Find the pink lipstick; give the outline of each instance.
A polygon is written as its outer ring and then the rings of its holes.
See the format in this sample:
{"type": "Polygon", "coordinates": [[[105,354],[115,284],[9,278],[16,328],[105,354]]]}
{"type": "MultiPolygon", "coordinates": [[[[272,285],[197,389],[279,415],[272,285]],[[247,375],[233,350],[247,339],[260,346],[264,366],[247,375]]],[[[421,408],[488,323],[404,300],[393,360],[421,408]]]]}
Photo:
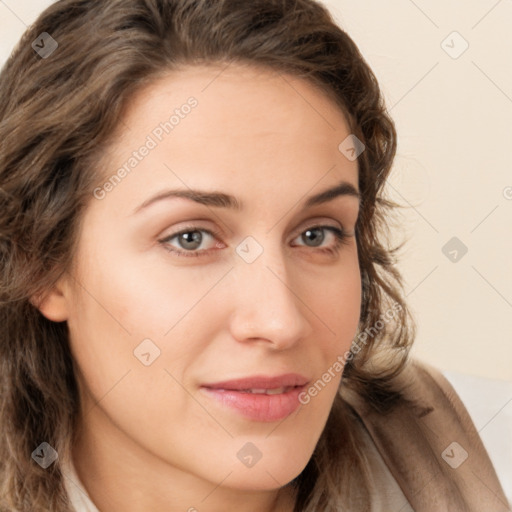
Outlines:
{"type": "Polygon", "coordinates": [[[300,405],[298,397],[308,383],[308,379],[298,374],[292,373],[273,377],[257,376],[201,385],[201,388],[205,393],[225,406],[235,410],[242,415],[254,421],[270,422],[282,420],[294,412],[300,405]]]}

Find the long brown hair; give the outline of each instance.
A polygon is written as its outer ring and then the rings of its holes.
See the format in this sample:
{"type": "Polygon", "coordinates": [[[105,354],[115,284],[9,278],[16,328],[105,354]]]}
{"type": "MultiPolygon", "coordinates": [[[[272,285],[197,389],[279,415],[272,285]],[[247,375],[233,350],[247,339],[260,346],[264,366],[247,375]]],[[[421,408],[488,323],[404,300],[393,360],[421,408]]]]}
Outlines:
{"type": "MultiPolygon", "coordinates": [[[[391,407],[396,394],[391,383],[404,367],[415,330],[414,322],[405,304],[395,254],[399,248],[390,248],[388,226],[390,215],[398,205],[384,198],[383,188],[396,152],[395,126],[388,115],[375,76],[350,37],[333,20],[327,9],[314,0],[60,0],[50,6],[25,33],[0,74],[0,326],[0,432],[0,511],[70,511],[59,461],[44,470],[32,460],[31,453],[45,441],[62,456],[70,453],[79,409],[75,362],[70,355],[67,324],[48,321],[29,299],[49,289],[72,264],[80,220],[101,177],[96,165],[115,130],[125,106],[135,92],[166,72],[197,63],[246,63],[293,74],[321,87],[345,114],[351,130],[366,146],[359,158],[359,184],[362,200],[356,231],[362,286],[362,300],[359,333],[367,332],[363,346],[347,360],[342,381],[377,407],[391,407]],[[39,56],[32,45],[46,31],[59,45],[50,55],[39,56]],[[383,322],[383,313],[393,307],[393,320],[383,322]]],[[[296,511],[338,511],[357,503],[366,510],[368,483],[355,412],[337,395],[323,434],[308,465],[295,480],[298,496],[296,511]]]]}

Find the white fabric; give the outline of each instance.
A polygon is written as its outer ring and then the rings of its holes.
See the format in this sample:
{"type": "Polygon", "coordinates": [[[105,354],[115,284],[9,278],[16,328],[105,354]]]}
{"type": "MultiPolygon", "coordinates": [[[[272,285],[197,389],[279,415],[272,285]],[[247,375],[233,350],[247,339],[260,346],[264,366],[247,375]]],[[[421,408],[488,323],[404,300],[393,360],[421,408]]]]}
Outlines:
{"type": "Polygon", "coordinates": [[[493,464],[508,500],[512,506],[512,382],[473,376],[447,371],[442,372],[453,386],[467,409],[472,419],[493,464]]]}
{"type": "Polygon", "coordinates": [[[66,489],[72,505],[76,512],[99,512],[98,508],[93,503],[78,476],[72,461],[63,461],[62,468],[66,489]]]}

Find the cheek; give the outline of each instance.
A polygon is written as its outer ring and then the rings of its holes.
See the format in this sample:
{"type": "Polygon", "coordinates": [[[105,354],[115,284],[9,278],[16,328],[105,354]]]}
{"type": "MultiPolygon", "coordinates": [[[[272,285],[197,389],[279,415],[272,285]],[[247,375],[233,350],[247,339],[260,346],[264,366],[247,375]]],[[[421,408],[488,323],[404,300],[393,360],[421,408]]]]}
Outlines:
{"type": "Polygon", "coordinates": [[[201,354],[212,337],[209,333],[219,310],[216,292],[210,293],[226,270],[219,269],[192,280],[191,274],[184,269],[160,262],[151,264],[127,250],[120,250],[121,244],[104,241],[103,250],[96,249],[87,254],[83,251],[82,266],[78,268],[79,283],[73,296],[72,312],[68,321],[72,352],[86,380],[87,386],[97,401],[115,386],[134,401],[141,400],[140,405],[149,408],[156,403],[155,414],[162,414],[158,404],[172,402],[174,410],[182,408],[177,390],[169,397],[169,389],[176,386],[176,381],[184,383],[186,370],[201,354]]]}
{"type": "Polygon", "coordinates": [[[325,352],[332,359],[344,353],[349,348],[356,333],[360,318],[362,294],[360,272],[356,251],[344,261],[342,267],[323,277],[318,284],[309,282],[307,298],[313,309],[319,316],[318,328],[324,333],[321,338],[324,342],[323,348],[325,352]]]}
{"type": "MultiPolygon", "coordinates": [[[[174,447],[189,435],[195,440],[206,430],[212,432],[212,439],[219,441],[224,433],[220,432],[217,424],[206,416],[198,402],[191,400],[182,387],[187,369],[201,351],[201,343],[209,338],[202,328],[209,323],[204,315],[198,315],[193,307],[206,292],[200,284],[195,287],[177,272],[167,278],[160,271],[158,280],[155,270],[147,270],[124,257],[105,251],[105,256],[96,259],[98,271],[83,268],[69,324],[71,350],[81,373],[80,382],[83,387],[86,413],[94,410],[103,412],[124,432],[137,441],[147,450],[157,453],[162,450],[162,440],[167,439],[174,447]]],[[[187,454],[173,453],[173,459],[179,465],[187,465],[187,454]]],[[[203,287],[213,286],[207,282],[203,287]]]]}
{"type": "Polygon", "coordinates": [[[92,329],[119,333],[124,338],[128,337],[132,344],[147,338],[158,340],[171,337],[173,331],[210,291],[226,270],[221,269],[204,271],[198,270],[192,272],[185,267],[174,266],[167,261],[164,249],[155,248],[150,257],[134,251],[119,240],[113,242],[105,241],[103,251],[98,247],[90,249],[90,256],[84,256],[84,260],[95,261],[95,269],[84,265],[80,270],[80,281],[83,287],[81,295],[83,304],[75,313],[75,317],[82,317],[92,329]]]}

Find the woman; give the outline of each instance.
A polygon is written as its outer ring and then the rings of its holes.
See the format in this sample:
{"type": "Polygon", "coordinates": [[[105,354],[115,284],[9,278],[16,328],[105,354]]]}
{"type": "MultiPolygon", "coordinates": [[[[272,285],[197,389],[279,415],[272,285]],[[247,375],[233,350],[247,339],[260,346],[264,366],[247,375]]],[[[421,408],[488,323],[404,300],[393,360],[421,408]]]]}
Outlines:
{"type": "Polygon", "coordinates": [[[415,330],[403,297],[393,250],[386,245],[384,229],[394,204],[381,196],[396,150],[396,132],[384,106],[376,79],[349,36],[336,26],[325,8],[312,0],[217,0],[60,0],[47,9],[24,36],[1,74],[0,136],[2,302],[2,372],[1,419],[5,440],[1,447],[1,510],[246,511],[503,511],[509,509],[488,456],[461,401],[439,372],[407,357],[415,330]]]}

